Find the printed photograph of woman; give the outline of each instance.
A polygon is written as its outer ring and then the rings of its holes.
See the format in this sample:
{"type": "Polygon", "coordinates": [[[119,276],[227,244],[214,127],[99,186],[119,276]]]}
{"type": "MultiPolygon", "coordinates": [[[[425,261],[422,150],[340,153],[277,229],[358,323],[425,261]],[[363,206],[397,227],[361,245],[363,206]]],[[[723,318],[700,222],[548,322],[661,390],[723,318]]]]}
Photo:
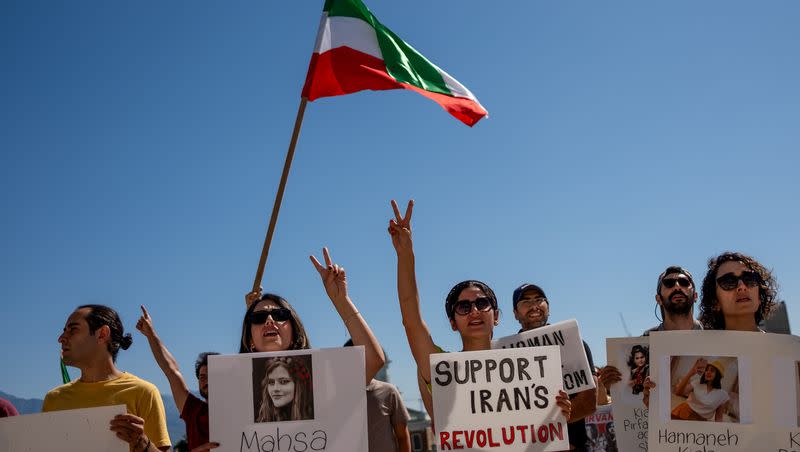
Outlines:
{"type": "Polygon", "coordinates": [[[739,423],[738,359],[734,357],[721,357],[673,356],[671,360],[671,379],[673,389],[671,419],[676,420],[728,422],[739,423]]]}
{"type": "Polygon", "coordinates": [[[627,363],[630,369],[630,378],[628,384],[631,388],[632,395],[636,395],[642,393],[644,386],[644,382],[649,373],[649,347],[637,344],[632,347],[627,363]]]}
{"type": "Polygon", "coordinates": [[[311,355],[263,358],[257,358],[253,360],[254,419],[257,423],[306,420],[314,419],[313,382],[311,355]]]}

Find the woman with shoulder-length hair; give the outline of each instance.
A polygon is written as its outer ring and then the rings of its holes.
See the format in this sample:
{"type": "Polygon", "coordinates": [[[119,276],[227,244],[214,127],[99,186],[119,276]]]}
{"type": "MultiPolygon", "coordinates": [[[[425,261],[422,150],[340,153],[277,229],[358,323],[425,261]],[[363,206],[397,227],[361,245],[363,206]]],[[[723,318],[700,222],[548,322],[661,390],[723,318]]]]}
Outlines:
{"type": "Polygon", "coordinates": [[[644,387],[644,382],[647,376],[649,376],[649,347],[637,344],[632,347],[627,363],[630,369],[630,379],[628,384],[631,386],[632,394],[637,395],[643,391],[644,387]]]}
{"type": "MultiPolygon", "coordinates": [[[[444,352],[434,342],[428,328],[421,315],[419,293],[417,287],[413,247],[410,221],[413,208],[413,201],[409,201],[405,215],[401,216],[397,203],[392,199],[391,204],[396,218],[390,220],[388,230],[397,255],[397,276],[398,296],[403,324],[412,353],[417,365],[419,387],[425,407],[432,419],[434,418],[430,386],[431,374],[429,358],[431,354],[444,352]]],[[[499,323],[499,310],[496,296],[490,287],[484,283],[476,280],[467,280],[456,284],[447,295],[444,306],[452,329],[460,335],[462,344],[462,351],[490,350],[494,327],[499,323]]],[[[569,419],[571,412],[571,403],[565,391],[559,391],[555,399],[565,417],[569,419]]]]}
{"type": "Polygon", "coordinates": [[[313,377],[306,364],[307,357],[281,357],[271,359],[267,365],[262,384],[262,395],[261,404],[255,422],[266,422],[313,419],[313,401],[312,397],[313,377]]]}
{"type": "Polygon", "coordinates": [[[675,387],[674,394],[683,396],[687,387],[689,394],[687,400],[674,408],[671,413],[671,419],[682,420],[711,421],[722,422],[725,410],[725,404],[730,398],[727,392],[722,389],[721,381],[724,377],[725,367],[719,360],[706,364],[701,375],[697,375],[696,369],[706,361],[700,357],[675,387]]]}
{"type": "MultiPolygon", "coordinates": [[[[289,302],[280,296],[269,293],[262,294],[256,291],[245,295],[248,308],[243,319],[240,346],[240,353],[257,352],[267,352],[309,349],[310,345],[305,329],[298,315],[289,302]]],[[[309,256],[320,276],[327,294],[344,324],[355,345],[365,346],[365,355],[366,371],[364,377],[367,385],[385,363],[385,356],[379,343],[368,325],[348,295],[346,274],[344,268],[332,263],[328,249],[324,247],[323,252],[325,267],[313,256],[309,256]]]]}
{"type": "Polygon", "coordinates": [[[770,314],[775,305],[775,298],[777,294],[777,283],[770,270],[751,257],[738,252],[727,252],[709,260],[707,273],[703,281],[699,320],[705,329],[718,330],[759,331],[758,324],[770,314]]]}

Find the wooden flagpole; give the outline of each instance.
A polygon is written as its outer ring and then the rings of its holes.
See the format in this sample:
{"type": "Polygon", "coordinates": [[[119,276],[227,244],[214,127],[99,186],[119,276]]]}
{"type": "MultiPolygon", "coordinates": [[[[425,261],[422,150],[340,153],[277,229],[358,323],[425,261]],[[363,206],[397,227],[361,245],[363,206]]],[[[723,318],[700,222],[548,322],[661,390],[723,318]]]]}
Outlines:
{"type": "Polygon", "coordinates": [[[287,153],[282,174],[273,207],[270,220],[253,286],[254,293],[260,289],[264,271],[272,238],[280,209],[283,195],[288,177],[296,145],[299,135],[307,102],[307,97],[302,97],[298,110],[293,132],[287,153]]]}

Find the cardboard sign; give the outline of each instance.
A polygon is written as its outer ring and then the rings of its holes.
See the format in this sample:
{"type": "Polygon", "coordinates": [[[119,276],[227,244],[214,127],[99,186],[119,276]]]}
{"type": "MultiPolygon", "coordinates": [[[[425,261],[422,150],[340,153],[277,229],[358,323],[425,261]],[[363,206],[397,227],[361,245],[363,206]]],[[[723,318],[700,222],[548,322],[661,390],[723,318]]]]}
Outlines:
{"type": "Polygon", "coordinates": [[[606,339],[608,364],[617,368],[622,375],[622,380],[610,386],[615,424],[616,439],[618,450],[622,452],[640,452],[647,451],[648,431],[648,410],[643,403],[643,381],[650,373],[650,366],[651,357],[648,336],[642,337],[616,338],[606,339]]]}
{"type": "Polygon", "coordinates": [[[560,347],[564,390],[569,394],[573,394],[596,387],[580,334],[577,321],[572,319],[512,335],[492,341],[492,348],[497,349],[544,346],[549,345],[556,345],[560,347]]]}
{"type": "Polygon", "coordinates": [[[210,439],[221,444],[219,451],[254,452],[314,452],[318,451],[339,452],[368,452],[367,438],[365,360],[363,347],[340,348],[229,355],[213,355],[209,357],[209,385],[210,439]]]}
{"type": "Polygon", "coordinates": [[[800,376],[797,365],[800,360],[800,337],[752,332],[714,331],[653,332],[650,337],[652,363],[651,376],[658,386],[651,392],[650,401],[648,447],[651,452],[695,450],[721,452],[744,451],[800,451],[800,429],[798,423],[800,376]]]}
{"type": "Polygon", "coordinates": [[[618,452],[616,440],[615,425],[611,405],[604,405],[598,406],[594,414],[590,415],[585,418],[585,426],[587,433],[587,437],[586,452],[618,452]]]}
{"type": "Polygon", "coordinates": [[[124,405],[67,410],[0,418],[0,450],[7,452],[25,452],[54,450],[96,452],[129,452],[129,445],[117,437],[109,428],[111,419],[128,411],[124,405]]]}
{"type": "Polygon", "coordinates": [[[430,358],[432,390],[436,431],[440,451],[459,449],[478,451],[487,450],[530,452],[569,449],[567,422],[554,399],[562,387],[560,352],[556,345],[533,348],[433,354],[430,358]]]}

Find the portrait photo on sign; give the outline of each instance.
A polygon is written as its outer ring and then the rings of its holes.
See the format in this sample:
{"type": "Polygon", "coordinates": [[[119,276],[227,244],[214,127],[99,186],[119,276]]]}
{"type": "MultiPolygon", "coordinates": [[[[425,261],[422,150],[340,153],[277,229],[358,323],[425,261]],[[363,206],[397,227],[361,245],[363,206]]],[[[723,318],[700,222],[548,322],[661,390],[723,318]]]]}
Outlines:
{"type": "Polygon", "coordinates": [[[627,359],[627,364],[629,372],[627,386],[631,394],[638,395],[642,393],[644,389],[644,381],[650,375],[650,370],[649,346],[637,344],[631,347],[627,359]]]}
{"type": "Polygon", "coordinates": [[[739,423],[742,416],[740,402],[738,358],[729,356],[670,356],[671,420],[739,423]]]}
{"type": "Polygon", "coordinates": [[[313,380],[312,363],[312,355],[295,355],[278,357],[260,358],[253,358],[252,365],[254,422],[259,423],[310,420],[314,419],[313,380]]]}

